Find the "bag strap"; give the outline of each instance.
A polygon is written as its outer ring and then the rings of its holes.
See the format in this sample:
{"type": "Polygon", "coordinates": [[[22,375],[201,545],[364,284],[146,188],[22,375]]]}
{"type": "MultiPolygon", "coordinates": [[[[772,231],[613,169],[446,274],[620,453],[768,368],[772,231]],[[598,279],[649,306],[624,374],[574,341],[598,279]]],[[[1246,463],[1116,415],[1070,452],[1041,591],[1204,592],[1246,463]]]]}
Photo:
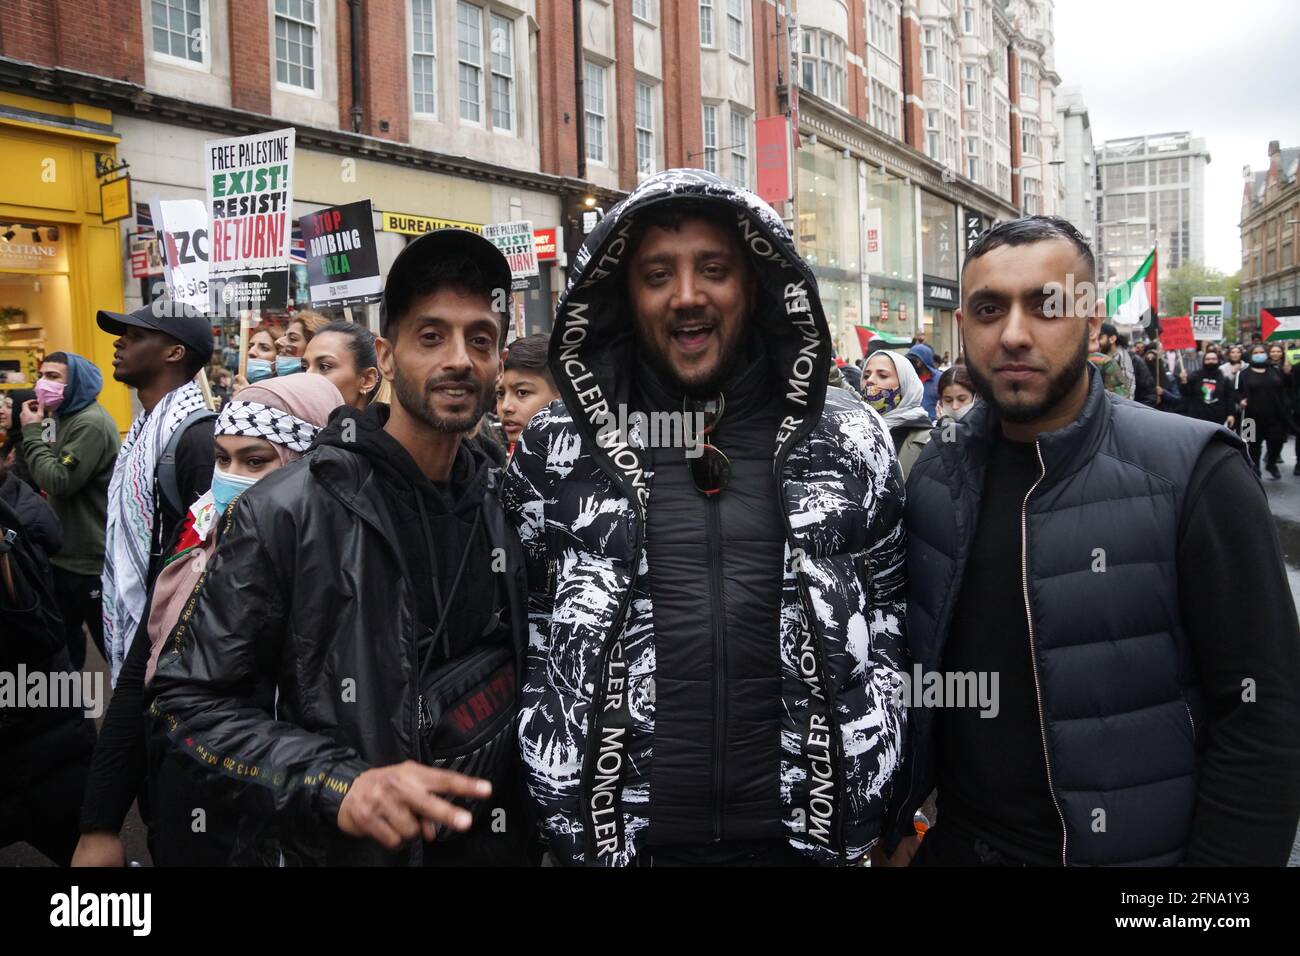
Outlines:
{"type": "Polygon", "coordinates": [[[190,413],[172,433],[157,463],[155,474],[155,485],[163,500],[174,514],[182,515],[189,503],[181,500],[177,474],[176,453],[183,436],[190,426],[203,421],[214,420],[219,415],[215,411],[202,407],[190,413]]]}

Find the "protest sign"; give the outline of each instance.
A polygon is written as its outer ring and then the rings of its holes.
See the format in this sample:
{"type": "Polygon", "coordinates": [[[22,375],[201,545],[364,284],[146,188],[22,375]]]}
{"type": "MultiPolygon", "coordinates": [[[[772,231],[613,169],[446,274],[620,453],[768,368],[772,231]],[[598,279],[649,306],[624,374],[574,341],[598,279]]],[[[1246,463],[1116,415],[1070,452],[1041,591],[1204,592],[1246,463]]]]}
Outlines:
{"type": "Polygon", "coordinates": [[[382,288],[370,200],[361,201],[325,209],[301,217],[300,222],[304,247],[312,308],[348,306],[379,301],[382,288]]]}
{"type": "Polygon", "coordinates": [[[205,143],[205,178],[211,226],[210,277],[223,310],[284,308],[288,300],[292,202],[291,185],[295,132],[292,128],[205,143]]]}
{"type": "Polygon", "coordinates": [[[500,223],[485,224],[482,234],[502,251],[510,266],[512,275],[512,291],[520,291],[540,288],[540,279],[532,221],[522,220],[500,223]]]}
{"type": "Polygon", "coordinates": [[[207,208],[199,199],[167,200],[150,198],[150,212],[162,252],[163,270],[168,296],[173,302],[192,306],[205,313],[210,311],[209,276],[209,234],[207,208]]]}

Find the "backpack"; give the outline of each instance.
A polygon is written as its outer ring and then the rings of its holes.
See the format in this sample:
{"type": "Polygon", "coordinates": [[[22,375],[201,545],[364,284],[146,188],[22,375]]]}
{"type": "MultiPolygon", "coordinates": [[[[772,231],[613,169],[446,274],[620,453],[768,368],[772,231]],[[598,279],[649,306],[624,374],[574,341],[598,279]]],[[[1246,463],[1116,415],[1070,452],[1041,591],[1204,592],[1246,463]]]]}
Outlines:
{"type": "Polygon", "coordinates": [[[176,455],[179,444],[183,436],[192,425],[207,421],[215,420],[218,416],[218,412],[205,408],[199,408],[189,414],[172,433],[157,463],[155,474],[155,488],[173,514],[183,515],[191,503],[182,500],[177,477],[176,455]]]}

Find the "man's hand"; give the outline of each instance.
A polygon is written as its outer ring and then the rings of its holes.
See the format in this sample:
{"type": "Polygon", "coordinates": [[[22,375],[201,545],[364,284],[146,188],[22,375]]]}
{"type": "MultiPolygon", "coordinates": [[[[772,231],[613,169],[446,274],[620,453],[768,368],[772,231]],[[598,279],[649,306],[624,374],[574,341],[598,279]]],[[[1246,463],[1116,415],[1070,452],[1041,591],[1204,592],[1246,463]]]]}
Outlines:
{"type": "Polygon", "coordinates": [[[339,829],[350,836],[370,837],[389,850],[395,850],[419,836],[430,842],[435,840],[439,823],[459,831],[468,830],[473,822],[471,813],[434,794],[483,799],[491,795],[491,782],[450,771],[430,768],[409,760],[402,763],[365,771],[356,778],[340,806],[337,818],[339,829]]]}
{"type": "Polygon", "coordinates": [[[125,867],[125,853],[123,845],[118,835],[105,831],[84,833],[80,838],[71,861],[71,867],[125,867]]]}
{"type": "Polygon", "coordinates": [[[1181,384],[1186,384],[1188,379],[1186,368],[1180,370],[1179,379],[1181,384]]]}
{"type": "Polygon", "coordinates": [[[36,400],[27,400],[23,404],[20,414],[20,425],[25,426],[31,424],[39,423],[43,420],[44,416],[36,400]]]}

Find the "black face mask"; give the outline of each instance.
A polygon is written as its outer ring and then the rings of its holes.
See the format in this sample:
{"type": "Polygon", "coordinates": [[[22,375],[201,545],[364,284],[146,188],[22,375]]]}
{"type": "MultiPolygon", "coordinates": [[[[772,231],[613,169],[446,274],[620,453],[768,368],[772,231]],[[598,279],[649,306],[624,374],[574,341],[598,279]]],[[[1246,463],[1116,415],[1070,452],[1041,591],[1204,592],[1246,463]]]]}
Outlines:
{"type": "Polygon", "coordinates": [[[1207,371],[1214,372],[1218,367],[1218,362],[1210,363],[1208,362],[1203,365],[1207,371]]]}

